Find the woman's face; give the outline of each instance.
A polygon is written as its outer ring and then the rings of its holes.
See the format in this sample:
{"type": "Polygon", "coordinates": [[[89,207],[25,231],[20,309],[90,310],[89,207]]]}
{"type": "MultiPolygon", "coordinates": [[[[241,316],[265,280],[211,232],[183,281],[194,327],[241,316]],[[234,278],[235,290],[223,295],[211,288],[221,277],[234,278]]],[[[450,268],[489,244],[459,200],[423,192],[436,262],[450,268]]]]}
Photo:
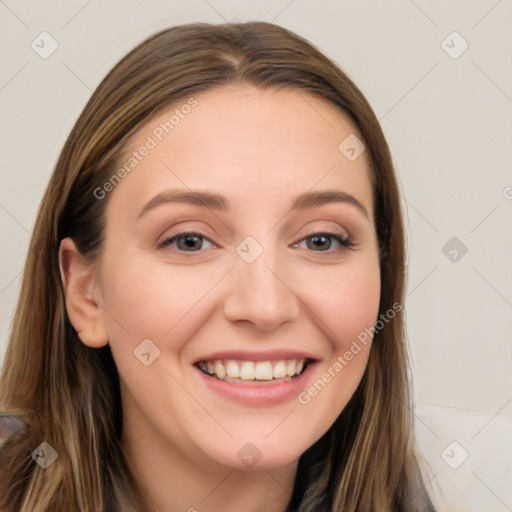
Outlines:
{"type": "Polygon", "coordinates": [[[380,292],[380,273],[368,163],[354,136],[356,131],[348,118],[333,106],[302,91],[264,91],[246,86],[232,86],[196,95],[151,119],[132,139],[124,173],[117,174],[106,211],[106,236],[98,273],[102,319],[120,376],[126,437],[152,443],[203,464],[218,463],[237,468],[277,468],[293,462],[328,430],[357,388],[368,360],[371,338],[357,350],[352,342],[377,320],[380,292]]]}

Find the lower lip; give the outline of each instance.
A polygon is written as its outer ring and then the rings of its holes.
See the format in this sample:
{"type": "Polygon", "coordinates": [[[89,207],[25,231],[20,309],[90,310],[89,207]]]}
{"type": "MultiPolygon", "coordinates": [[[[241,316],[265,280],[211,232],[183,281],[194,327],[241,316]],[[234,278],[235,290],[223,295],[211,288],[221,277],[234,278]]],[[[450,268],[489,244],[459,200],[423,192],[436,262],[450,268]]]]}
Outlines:
{"type": "Polygon", "coordinates": [[[195,368],[204,384],[212,391],[222,396],[244,405],[255,406],[270,406],[286,402],[292,399],[296,399],[300,393],[305,389],[311,377],[313,368],[315,363],[309,363],[306,369],[297,377],[287,382],[281,382],[274,384],[264,384],[258,385],[233,383],[221,380],[207,375],[197,368],[195,368]]]}

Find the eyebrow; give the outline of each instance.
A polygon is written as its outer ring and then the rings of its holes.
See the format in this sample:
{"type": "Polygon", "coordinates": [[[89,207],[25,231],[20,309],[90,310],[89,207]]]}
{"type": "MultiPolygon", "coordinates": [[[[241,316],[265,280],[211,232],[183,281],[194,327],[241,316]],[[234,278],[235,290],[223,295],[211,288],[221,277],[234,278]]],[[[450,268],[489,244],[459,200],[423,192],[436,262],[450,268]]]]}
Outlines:
{"type": "MultiPolygon", "coordinates": [[[[184,203],[223,212],[228,212],[232,210],[229,201],[222,195],[205,191],[189,191],[177,189],[171,189],[162,192],[153,197],[142,209],[138,217],[138,220],[148,212],[163,204],[184,203]]],[[[300,210],[317,207],[332,203],[340,203],[349,205],[354,207],[362,213],[369,220],[369,215],[363,204],[353,196],[345,192],[334,190],[327,190],[323,191],[311,191],[300,194],[291,203],[289,210],[300,210]]]]}

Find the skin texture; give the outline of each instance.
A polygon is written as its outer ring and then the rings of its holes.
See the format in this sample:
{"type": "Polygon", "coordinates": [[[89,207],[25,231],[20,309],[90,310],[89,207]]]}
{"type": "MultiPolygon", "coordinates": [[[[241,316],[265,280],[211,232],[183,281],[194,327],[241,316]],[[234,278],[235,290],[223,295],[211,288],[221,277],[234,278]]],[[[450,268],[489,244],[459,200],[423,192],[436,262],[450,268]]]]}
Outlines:
{"type": "MultiPolygon", "coordinates": [[[[347,117],[327,101],[293,90],[262,90],[238,84],[196,95],[197,105],[161,140],[115,188],[108,199],[105,243],[98,264],[88,265],[69,238],[62,241],[60,255],[69,316],[83,343],[95,348],[109,343],[120,375],[124,420],[123,441],[131,466],[145,493],[149,510],[283,511],[290,497],[299,456],[326,432],[354,393],[366,367],[371,344],[364,347],[306,406],[295,398],[270,406],[244,406],[208,390],[193,363],[219,350],[302,350],[317,358],[308,386],[321,378],[364,329],[374,325],[379,311],[380,272],[368,165],[365,154],[351,162],[338,149],[339,143],[356,130],[347,117]],[[223,212],[188,204],[160,204],[137,219],[144,205],[158,193],[173,188],[222,193],[231,204],[231,211],[223,212]],[[350,204],[335,203],[289,212],[289,204],[300,192],[336,190],[352,194],[365,208],[369,217],[350,204]],[[201,251],[180,251],[176,243],[158,248],[159,243],[178,232],[198,232],[204,236],[201,251]],[[324,241],[329,250],[318,250],[307,236],[333,230],[349,235],[356,245],[354,249],[343,248],[334,238],[324,241]],[[252,264],[240,257],[235,248],[249,235],[264,249],[252,264]],[[161,354],[147,367],[133,353],[143,339],[151,339],[161,354]],[[262,457],[252,468],[247,468],[236,454],[249,442],[256,446],[262,457]]],[[[159,124],[169,118],[176,106],[149,120],[131,139],[131,151],[139,149],[159,124]]]]}

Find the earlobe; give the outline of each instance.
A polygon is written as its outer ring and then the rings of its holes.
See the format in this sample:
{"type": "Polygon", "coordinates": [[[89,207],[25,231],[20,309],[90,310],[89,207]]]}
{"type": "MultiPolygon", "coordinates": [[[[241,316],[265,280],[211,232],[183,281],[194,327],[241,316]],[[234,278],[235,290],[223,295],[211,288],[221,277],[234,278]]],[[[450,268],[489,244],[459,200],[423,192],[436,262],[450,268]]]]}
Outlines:
{"type": "Polygon", "coordinates": [[[87,346],[98,348],[108,344],[108,333],[103,321],[103,312],[98,292],[96,268],[88,262],[81,254],[71,238],[66,238],[61,241],[59,251],[59,264],[65,297],[66,307],[70,321],[77,332],[80,339],[87,346]]]}
{"type": "Polygon", "coordinates": [[[95,322],[90,324],[86,327],[81,330],[77,333],[80,340],[86,345],[93,348],[99,348],[108,344],[108,333],[105,328],[102,322],[95,322]]]}

